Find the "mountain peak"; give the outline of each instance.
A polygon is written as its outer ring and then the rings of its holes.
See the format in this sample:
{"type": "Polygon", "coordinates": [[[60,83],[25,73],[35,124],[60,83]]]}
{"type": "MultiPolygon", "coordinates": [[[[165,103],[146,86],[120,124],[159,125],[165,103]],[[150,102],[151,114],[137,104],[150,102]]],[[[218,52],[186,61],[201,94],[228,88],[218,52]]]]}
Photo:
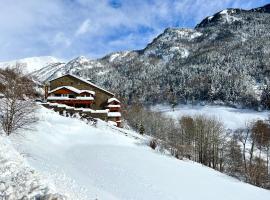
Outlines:
{"type": "Polygon", "coordinates": [[[229,8],[216,13],[216,14],[207,17],[200,22],[195,28],[200,28],[213,26],[221,24],[230,24],[236,22],[240,22],[242,21],[241,14],[251,14],[256,12],[261,13],[270,13],[270,4],[267,4],[267,5],[260,7],[248,10],[241,9],[235,8],[229,8]]]}
{"type": "Polygon", "coordinates": [[[70,63],[74,64],[75,63],[82,64],[87,63],[90,61],[84,56],[79,56],[75,58],[68,62],[68,65],[70,63]]]}
{"type": "Polygon", "coordinates": [[[74,59],[74,60],[82,62],[88,61],[88,59],[84,56],[78,56],[78,57],[74,59]]]}
{"type": "Polygon", "coordinates": [[[236,9],[230,8],[221,11],[211,16],[206,17],[202,22],[197,25],[196,28],[200,28],[217,25],[218,24],[222,24],[229,23],[229,24],[237,21],[241,21],[241,18],[237,16],[239,14],[243,12],[247,12],[247,11],[240,9],[236,9]]]}

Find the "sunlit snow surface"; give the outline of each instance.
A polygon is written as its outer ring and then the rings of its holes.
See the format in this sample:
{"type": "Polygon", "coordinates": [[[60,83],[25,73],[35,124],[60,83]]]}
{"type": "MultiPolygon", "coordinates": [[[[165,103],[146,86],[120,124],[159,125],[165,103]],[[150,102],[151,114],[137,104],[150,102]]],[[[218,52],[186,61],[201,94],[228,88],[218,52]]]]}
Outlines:
{"type": "Polygon", "coordinates": [[[165,155],[155,152],[145,145],[145,139],[130,131],[114,129],[103,122],[99,121],[96,128],[89,125],[77,119],[66,118],[42,107],[39,111],[40,122],[36,126],[35,130],[25,132],[22,136],[13,136],[12,139],[19,152],[27,153],[32,156],[27,158],[30,165],[47,177],[52,180],[59,192],[67,194],[71,199],[80,200],[84,199],[87,200],[97,199],[102,200],[113,200],[117,199],[126,200],[194,200],[200,199],[215,200],[270,200],[270,191],[264,190],[238,181],[211,169],[195,163],[186,161],[181,161],[165,155]]]}
{"type": "Polygon", "coordinates": [[[0,62],[0,68],[13,67],[17,64],[23,65],[22,66],[22,70],[25,72],[30,73],[40,69],[50,64],[55,63],[62,62],[62,60],[51,56],[41,56],[39,57],[33,57],[25,58],[17,60],[10,61],[4,62],[0,62]]]}
{"type": "Polygon", "coordinates": [[[0,200],[16,200],[25,198],[29,199],[33,199],[39,195],[43,195],[54,192],[52,189],[53,185],[51,185],[47,182],[45,177],[41,177],[39,173],[30,168],[23,157],[27,155],[19,154],[13,147],[13,146],[9,140],[9,137],[6,137],[0,134],[0,200]]]}
{"type": "Polygon", "coordinates": [[[234,129],[241,128],[245,127],[245,124],[259,119],[268,119],[269,113],[270,115],[269,111],[265,111],[261,112],[256,111],[247,109],[240,109],[222,106],[215,106],[207,105],[203,106],[199,105],[180,105],[175,108],[173,112],[173,110],[170,106],[166,105],[157,105],[150,108],[154,111],[161,112],[165,115],[171,117],[175,119],[179,119],[183,116],[186,116],[205,115],[209,117],[214,117],[224,123],[225,127],[230,129],[234,129]]]}

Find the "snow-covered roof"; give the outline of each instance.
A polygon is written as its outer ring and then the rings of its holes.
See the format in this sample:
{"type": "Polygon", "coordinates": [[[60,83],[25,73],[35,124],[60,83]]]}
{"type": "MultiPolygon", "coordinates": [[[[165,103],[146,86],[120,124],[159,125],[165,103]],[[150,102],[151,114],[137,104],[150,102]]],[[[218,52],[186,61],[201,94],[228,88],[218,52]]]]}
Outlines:
{"type": "Polygon", "coordinates": [[[114,101],[118,102],[119,103],[121,102],[116,98],[113,97],[113,98],[108,99],[108,103],[110,103],[114,101]]]}
{"type": "Polygon", "coordinates": [[[94,95],[95,95],[95,92],[94,91],[86,90],[80,90],[81,92],[79,93],[88,93],[94,95]]]}
{"type": "Polygon", "coordinates": [[[58,87],[48,92],[48,93],[52,93],[58,90],[63,89],[67,89],[75,93],[79,94],[82,92],[80,90],[71,86],[60,86],[62,87],[58,87]]]}
{"type": "Polygon", "coordinates": [[[122,106],[118,105],[109,105],[106,107],[113,108],[120,108],[122,106]]]}
{"type": "Polygon", "coordinates": [[[79,96],[75,98],[78,100],[94,100],[94,98],[92,97],[83,97],[79,96]]]}
{"type": "Polygon", "coordinates": [[[90,85],[107,93],[113,96],[114,96],[114,94],[110,92],[109,91],[102,88],[96,85],[89,81],[75,75],[71,74],[67,74],[62,76],[61,76],[50,80],[49,82],[53,81],[59,78],[66,76],[71,76],[77,79],[90,85]]]}
{"type": "Polygon", "coordinates": [[[62,87],[58,87],[48,92],[49,94],[61,89],[67,89],[77,94],[85,93],[89,93],[90,94],[95,95],[95,92],[94,91],[86,90],[80,90],[71,86],[60,86],[62,87]]]}
{"type": "Polygon", "coordinates": [[[119,112],[109,112],[108,115],[108,117],[121,117],[121,113],[119,112]]]}

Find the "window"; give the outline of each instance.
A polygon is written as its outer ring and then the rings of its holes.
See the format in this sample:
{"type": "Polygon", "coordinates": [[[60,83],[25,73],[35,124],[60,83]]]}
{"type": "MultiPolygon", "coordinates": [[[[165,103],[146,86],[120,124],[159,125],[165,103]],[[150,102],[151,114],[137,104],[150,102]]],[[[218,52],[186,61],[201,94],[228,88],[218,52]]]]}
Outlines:
{"type": "Polygon", "coordinates": [[[68,97],[68,94],[62,94],[62,97],[68,97]]]}
{"type": "Polygon", "coordinates": [[[73,94],[69,94],[69,98],[75,98],[75,95],[73,94]]]}
{"type": "Polygon", "coordinates": [[[59,97],[61,97],[61,94],[54,94],[54,96],[59,97]]]}

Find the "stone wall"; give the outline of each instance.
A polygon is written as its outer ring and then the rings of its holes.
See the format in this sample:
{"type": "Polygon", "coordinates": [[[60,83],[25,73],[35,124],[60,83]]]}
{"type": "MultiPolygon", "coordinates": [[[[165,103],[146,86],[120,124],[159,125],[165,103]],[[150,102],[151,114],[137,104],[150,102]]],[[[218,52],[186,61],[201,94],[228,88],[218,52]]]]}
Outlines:
{"type": "Polygon", "coordinates": [[[90,119],[88,120],[95,121],[94,117],[105,121],[108,121],[108,117],[106,112],[102,113],[95,113],[97,112],[92,113],[89,111],[83,111],[83,109],[75,108],[71,108],[59,107],[55,105],[56,106],[47,103],[43,103],[42,105],[47,108],[52,109],[56,112],[57,112],[62,115],[68,115],[72,116],[76,114],[78,114],[83,118],[90,119]]]}

